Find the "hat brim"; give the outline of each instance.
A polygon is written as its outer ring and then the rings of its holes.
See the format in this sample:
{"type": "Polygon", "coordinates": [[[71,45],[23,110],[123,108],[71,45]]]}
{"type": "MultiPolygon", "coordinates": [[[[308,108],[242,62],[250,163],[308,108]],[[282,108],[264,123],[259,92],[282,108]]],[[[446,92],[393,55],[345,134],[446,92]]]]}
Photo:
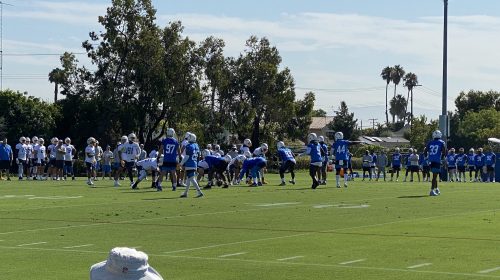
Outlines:
{"type": "Polygon", "coordinates": [[[125,279],[144,280],[163,280],[160,274],[152,267],[148,267],[147,271],[142,276],[122,274],[119,275],[110,271],[106,267],[106,261],[102,261],[102,262],[95,264],[91,267],[90,276],[90,280],[121,280],[125,279]]]}

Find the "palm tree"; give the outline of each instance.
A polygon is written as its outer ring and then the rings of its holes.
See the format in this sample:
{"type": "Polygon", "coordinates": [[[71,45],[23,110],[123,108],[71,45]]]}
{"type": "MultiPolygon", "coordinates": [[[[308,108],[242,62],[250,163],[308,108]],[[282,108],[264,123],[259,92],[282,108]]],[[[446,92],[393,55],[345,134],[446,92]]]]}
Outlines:
{"type": "Polygon", "coordinates": [[[389,126],[388,107],[388,86],[392,80],[391,78],[391,74],[393,70],[393,68],[389,66],[387,66],[382,70],[381,75],[382,79],[386,81],[386,87],[385,100],[385,104],[386,110],[385,108],[386,121],[386,125],[389,126]]]}
{"type": "MultiPolygon", "coordinates": [[[[409,118],[408,122],[410,123],[412,121],[413,115],[413,88],[418,85],[418,78],[416,74],[410,72],[406,74],[403,79],[404,81],[404,86],[407,87],[408,91],[408,96],[407,100],[410,100],[411,106],[411,113],[409,114],[409,118]],[[411,93],[411,98],[410,96],[411,93]]],[[[406,113],[407,112],[407,108],[405,108],[406,113]]]]}
{"type": "Polygon", "coordinates": [[[394,119],[396,115],[398,117],[398,121],[404,118],[406,114],[406,112],[407,100],[401,95],[397,95],[397,96],[393,98],[390,102],[390,112],[394,119]]]}
{"type": "MultiPolygon", "coordinates": [[[[405,74],[405,72],[403,68],[399,65],[395,65],[392,70],[393,70],[391,73],[391,79],[395,86],[394,91],[394,98],[396,98],[397,86],[405,74]]],[[[394,118],[394,114],[393,117],[393,122],[395,121],[394,118]]]]}
{"type": "Polygon", "coordinates": [[[65,78],[64,71],[59,68],[55,68],[49,73],[49,77],[48,78],[50,83],[54,83],[55,84],[54,93],[54,102],[57,102],[58,98],[59,86],[64,80],[65,78]]]}

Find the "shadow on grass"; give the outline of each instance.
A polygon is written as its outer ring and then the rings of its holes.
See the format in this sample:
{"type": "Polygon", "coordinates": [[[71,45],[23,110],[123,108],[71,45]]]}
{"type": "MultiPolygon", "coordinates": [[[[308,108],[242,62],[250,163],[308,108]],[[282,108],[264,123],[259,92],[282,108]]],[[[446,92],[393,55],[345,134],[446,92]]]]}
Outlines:
{"type": "Polygon", "coordinates": [[[397,198],[408,198],[406,199],[410,198],[408,199],[417,198],[421,198],[428,197],[428,195],[417,195],[413,196],[401,196],[397,198]]]}
{"type": "Polygon", "coordinates": [[[141,200],[149,201],[164,200],[180,199],[180,197],[162,197],[158,198],[145,198],[141,200]]]}

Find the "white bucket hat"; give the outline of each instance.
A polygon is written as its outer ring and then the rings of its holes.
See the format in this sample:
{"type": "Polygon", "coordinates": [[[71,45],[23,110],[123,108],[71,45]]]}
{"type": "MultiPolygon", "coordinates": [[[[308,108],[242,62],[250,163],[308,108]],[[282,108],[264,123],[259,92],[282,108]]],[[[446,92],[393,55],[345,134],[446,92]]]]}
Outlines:
{"type": "Polygon", "coordinates": [[[160,274],[153,268],[148,265],[148,257],[145,253],[134,249],[121,247],[118,247],[111,250],[107,260],[93,265],[90,271],[90,280],[117,280],[121,279],[146,280],[163,280],[160,274]]]}

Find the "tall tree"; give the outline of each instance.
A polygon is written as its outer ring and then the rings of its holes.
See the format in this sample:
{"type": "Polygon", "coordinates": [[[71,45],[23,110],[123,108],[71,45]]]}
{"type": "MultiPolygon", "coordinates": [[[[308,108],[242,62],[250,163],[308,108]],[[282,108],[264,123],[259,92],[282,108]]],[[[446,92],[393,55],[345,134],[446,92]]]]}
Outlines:
{"type": "Polygon", "coordinates": [[[312,113],[312,117],[325,117],[327,116],[327,112],[325,110],[321,109],[316,109],[318,110],[313,110],[312,113]]]}
{"type": "Polygon", "coordinates": [[[456,111],[461,121],[464,118],[467,112],[478,112],[484,109],[494,108],[500,112],[500,93],[496,91],[486,91],[488,92],[471,90],[467,92],[462,91],[459,95],[455,100],[456,111]]]}
{"type": "Polygon", "coordinates": [[[59,85],[65,81],[65,76],[63,70],[59,68],[54,68],[49,74],[48,78],[50,83],[54,83],[55,84],[54,89],[54,102],[58,102],[59,85]]]}
{"type": "Polygon", "coordinates": [[[390,101],[390,112],[393,117],[393,120],[396,116],[398,117],[398,121],[400,121],[405,117],[406,113],[407,100],[401,95],[398,95],[390,101]]]}
{"type": "MultiPolygon", "coordinates": [[[[410,101],[411,105],[411,109],[408,122],[410,123],[412,121],[413,115],[413,91],[414,87],[418,85],[418,78],[416,74],[410,72],[405,75],[403,79],[404,81],[404,85],[408,90],[408,94],[407,101],[410,101]]],[[[407,112],[408,112],[407,107],[406,105],[405,110],[407,112]]],[[[406,113],[405,118],[407,114],[406,113]]]]}
{"type": "Polygon", "coordinates": [[[356,124],[358,119],[354,119],[354,113],[350,113],[346,103],[342,100],[338,111],[336,111],[336,114],[332,122],[327,126],[332,130],[336,132],[343,132],[345,139],[349,139],[353,140],[358,137],[355,132],[356,124]]]}
{"type": "MultiPolygon", "coordinates": [[[[396,98],[397,87],[399,84],[402,78],[404,77],[405,73],[404,69],[399,65],[395,65],[392,70],[393,70],[391,73],[391,79],[394,84],[394,97],[392,98],[396,98]]],[[[393,116],[393,123],[395,122],[394,115],[393,116]]]]}
{"type": "Polygon", "coordinates": [[[388,87],[391,81],[392,81],[391,77],[392,71],[393,73],[393,68],[389,66],[388,66],[384,68],[381,73],[381,76],[384,81],[386,81],[385,100],[385,109],[386,121],[386,125],[389,126],[388,107],[388,87]]]}

